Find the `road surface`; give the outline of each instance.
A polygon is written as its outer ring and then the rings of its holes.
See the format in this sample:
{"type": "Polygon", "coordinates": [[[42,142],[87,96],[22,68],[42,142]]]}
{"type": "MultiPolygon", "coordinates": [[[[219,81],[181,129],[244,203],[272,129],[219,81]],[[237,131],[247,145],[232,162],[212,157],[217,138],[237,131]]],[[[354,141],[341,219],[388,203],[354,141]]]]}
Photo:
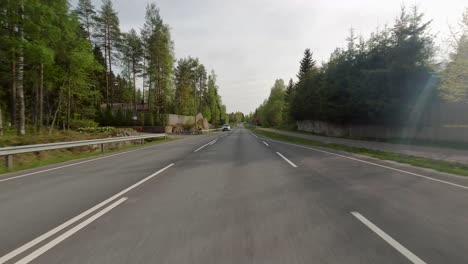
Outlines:
{"type": "Polygon", "coordinates": [[[0,179],[0,263],[41,263],[45,264],[82,263],[318,263],[468,263],[468,181],[463,178],[321,149],[313,149],[264,139],[243,128],[237,128],[232,131],[199,136],[88,160],[65,166],[58,165],[42,172],[10,174],[0,179]]]}

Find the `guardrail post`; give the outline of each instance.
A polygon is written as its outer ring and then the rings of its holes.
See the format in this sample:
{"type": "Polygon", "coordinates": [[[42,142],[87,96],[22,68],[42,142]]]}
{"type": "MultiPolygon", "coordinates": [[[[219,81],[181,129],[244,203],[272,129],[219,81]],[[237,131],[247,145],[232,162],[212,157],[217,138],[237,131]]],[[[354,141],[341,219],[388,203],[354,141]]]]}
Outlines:
{"type": "Polygon", "coordinates": [[[105,149],[104,144],[104,143],[100,144],[101,153],[102,151],[103,153],[105,149]]]}
{"type": "Polygon", "coordinates": [[[11,169],[13,166],[13,155],[6,155],[5,158],[5,166],[9,169],[11,169]]]}

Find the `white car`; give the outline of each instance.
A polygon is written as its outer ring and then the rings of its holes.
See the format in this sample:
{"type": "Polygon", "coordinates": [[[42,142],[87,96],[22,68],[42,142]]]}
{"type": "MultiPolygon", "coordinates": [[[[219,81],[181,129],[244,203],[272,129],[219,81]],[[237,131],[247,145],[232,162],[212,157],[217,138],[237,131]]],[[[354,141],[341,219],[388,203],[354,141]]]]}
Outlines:
{"type": "Polygon", "coordinates": [[[231,128],[229,124],[224,124],[222,127],[222,131],[231,131],[231,128]]]}

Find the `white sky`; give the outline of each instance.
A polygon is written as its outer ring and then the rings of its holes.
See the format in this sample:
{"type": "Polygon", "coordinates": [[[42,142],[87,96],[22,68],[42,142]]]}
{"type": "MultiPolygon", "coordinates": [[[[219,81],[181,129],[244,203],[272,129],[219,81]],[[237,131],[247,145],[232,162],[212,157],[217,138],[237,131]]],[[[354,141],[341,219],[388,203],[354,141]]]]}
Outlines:
{"type": "MultiPolygon", "coordinates": [[[[379,26],[386,24],[391,26],[403,3],[409,6],[416,4],[426,15],[426,19],[433,19],[432,32],[437,35],[437,45],[441,44],[449,35],[448,25],[457,24],[465,7],[468,7],[468,0],[429,0],[421,1],[379,0],[206,0],[160,0],[156,3],[165,22],[170,25],[175,47],[175,54],[177,58],[188,56],[198,57],[208,69],[214,69],[218,76],[219,91],[228,111],[240,111],[247,113],[254,110],[269,94],[269,90],[277,78],[288,80],[296,75],[303,52],[307,47],[313,51],[315,59],[319,62],[327,60],[331,52],[337,47],[343,47],[350,27],[366,37],[379,26]]],[[[114,5],[119,15],[122,31],[127,31],[131,28],[140,29],[144,22],[145,7],[149,0],[114,0],[114,5]]],[[[98,10],[101,4],[101,0],[92,0],[98,10]]],[[[74,5],[78,0],[72,0],[74,5]]]]}

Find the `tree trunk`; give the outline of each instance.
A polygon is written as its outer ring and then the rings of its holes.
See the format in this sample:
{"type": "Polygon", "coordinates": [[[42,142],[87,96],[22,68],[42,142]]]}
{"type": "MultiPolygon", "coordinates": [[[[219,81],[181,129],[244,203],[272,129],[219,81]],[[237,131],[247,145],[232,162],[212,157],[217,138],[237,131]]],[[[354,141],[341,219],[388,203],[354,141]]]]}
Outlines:
{"type": "Polygon", "coordinates": [[[3,115],[1,107],[0,110],[0,136],[3,136],[4,135],[3,124],[3,115]]]}
{"type": "Polygon", "coordinates": [[[44,88],[44,65],[45,64],[41,63],[40,78],[39,97],[39,127],[42,127],[43,125],[43,106],[44,88]]]}
{"type": "Polygon", "coordinates": [[[110,95],[110,100],[111,106],[113,106],[114,94],[114,82],[112,76],[112,66],[111,49],[111,44],[110,35],[108,38],[108,51],[109,69],[110,95]]]}
{"type": "Polygon", "coordinates": [[[133,63],[133,88],[134,104],[134,116],[138,115],[137,114],[137,100],[136,83],[136,77],[135,60],[133,63]]]}
{"type": "Polygon", "coordinates": [[[55,125],[57,119],[58,113],[60,110],[62,98],[62,92],[63,90],[61,86],[60,89],[59,98],[58,102],[56,111],[55,111],[53,119],[51,124],[50,127],[48,134],[51,135],[52,132],[55,125]]]}
{"type": "Polygon", "coordinates": [[[148,91],[147,99],[148,97],[147,102],[148,113],[151,109],[151,103],[150,105],[151,99],[151,92],[152,80],[150,76],[149,80],[148,91]]]}
{"type": "Polygon", "coordinates": [[[11,70],[12,74],[11,89],[11,103],[10,124],[11,127],[16,127],[17,115],[17,102],[16,98],[17,92],[17,83],[16,78],[17,80],[16,71],[16,58],[13,58],[12,66],[11,70]]]}
{"type": "Polygon", "coordinates": [[[143,69],[142,73],[143,71],[142,78],[142,101],[143,109],[142,109],[144,112],[145,104],[145,83],[146,67],[146,61],[144,56],[143,58],[143,69]]]}
{"type": "Polygon", "coordinates": [[[107,27],[104,34],[104,46],[105,68],[106,86],[106,102],[107,108],[109,105],[109,77],[108,68],[107,49],[108,51],[107,40],[108,38],[107,27]]]}
{"type": "Polygon", "coordinates": [[[34,128],[38,128],[39,126],[38,127],[39,114],[38,116],[39,108],[39,84],[35,82],[33,85],[34,93],[34,109],[31,114],[34,125],[34,128]]]}
{"type": "Polygon", "coordinates": [[[86,18],[86,25],[88,37],[89,42],[92,43],[91,39],[90,24],[90,17],[89,13],[87,13],[86,18]]]}
{"type": "Polygon", "coordinates": [[[19,120],[17,128],[17,134],[21,136],[26,135],[25,126],[25,109],[24,92],[23,88],[24,66],[23,41],[24,41],[23,31],[24,11],[24,7],[23,2],[21,2],[20,13],[20,22],[18,26],[18,30],[21,44],[20,43],[18,54],[18,70],[17,81],[18,79],[17,88],[17,94],[19,101],[19,120]]]}
{"type": "MultiPolygon", "coordinates": [[[[69,131],[70,128],[71,114],[71,105],[72,101],[71,90],[70,84],[68,87],[67,104],[67,123],[66,127],[69,131]]],[[[65,129],[65,126],[64,127],[65,129]]]]}

